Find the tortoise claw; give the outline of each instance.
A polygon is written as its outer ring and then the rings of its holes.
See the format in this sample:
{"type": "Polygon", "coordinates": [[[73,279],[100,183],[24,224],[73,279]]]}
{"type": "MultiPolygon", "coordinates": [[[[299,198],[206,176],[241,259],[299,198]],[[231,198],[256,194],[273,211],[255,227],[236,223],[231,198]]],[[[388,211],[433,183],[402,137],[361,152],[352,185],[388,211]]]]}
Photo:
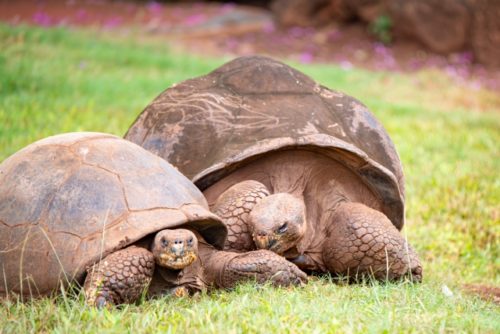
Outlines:
{"type": "Polygon", "coordinates": [[[95,301],[95,305],[98,309],[102,309],[109,306],[109,304],[105,297],[103,296],[98,296],[95,301]]]}

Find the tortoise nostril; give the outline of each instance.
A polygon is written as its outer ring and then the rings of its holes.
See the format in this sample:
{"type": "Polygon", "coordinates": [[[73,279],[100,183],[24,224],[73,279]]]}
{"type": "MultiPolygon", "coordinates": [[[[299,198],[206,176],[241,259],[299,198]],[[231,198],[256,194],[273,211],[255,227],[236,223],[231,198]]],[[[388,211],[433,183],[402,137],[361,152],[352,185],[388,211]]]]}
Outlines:
{"type": "Polygon", "coordinates": [[[258,231],[257,234],[257,236],[262,237],[268,236],[266,235],[268,234],[264,231],[258,231]]]}

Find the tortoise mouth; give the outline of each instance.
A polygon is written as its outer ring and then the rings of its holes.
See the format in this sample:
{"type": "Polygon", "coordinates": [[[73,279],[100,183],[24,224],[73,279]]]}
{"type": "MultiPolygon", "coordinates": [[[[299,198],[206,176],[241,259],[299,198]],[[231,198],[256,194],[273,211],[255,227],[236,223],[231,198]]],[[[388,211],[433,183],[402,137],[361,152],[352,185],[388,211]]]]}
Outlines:
{"type": "Polygon", "coordinates": [[[170,251],[166,251],[162,253],[158,256],[156,260],[157,264],[163,267],[176,270],[183,269],[188,266],[192,264],[197,258],[197,253],[193,250],[189,250],[179,254],[170,251]]]}
{"type": "Polygon", "coordinates": [[[284,238],[280,235],[272,234],[274,235],[261,236],[257,236],[253,239],[256,245],[259,249],[266,249],[280,255],[282,254],[294,246],[294,244],[290,243],[288,239],[284,238]]]}
{"type": "Polygon", "coordinates": [[[282,254],[285,250],[282,243],[279,243],[276,239],[272,239],[269,243],[267,249],[273,252],[278,254],[282,254]]]}

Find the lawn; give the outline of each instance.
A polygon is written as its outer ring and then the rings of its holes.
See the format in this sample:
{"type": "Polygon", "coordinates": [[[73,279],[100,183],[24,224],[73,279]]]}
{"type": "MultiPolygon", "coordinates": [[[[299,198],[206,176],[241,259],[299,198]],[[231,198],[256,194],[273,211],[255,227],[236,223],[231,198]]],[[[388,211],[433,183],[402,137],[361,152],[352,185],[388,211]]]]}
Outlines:
{"type": "MultiPolygon", "coordinates": [[[[457,332],[500,333],[500,307],[494,303],[482,300],[464,290],[465,283],[500,287],[500,256],[498,239],[500,231],[500,94],[456,83],[440,72],[433,71],[405,74],[346,69],[331,65],[302,65],[292,64],[326,86],[345,92],[363,101],[383,123],[394,141],[404,165],[407,189],[407,224],[403,231],[420,255],[424,266],[424,283],[414,285],[407,282],[396,284],[369,283],[362,285],[333,284],[328,277],[315,279],[303,288],[280,289],[243,284],[233,291],[220,291],[191,298],[165,298],[103,311],[87,308],[80,297],[43,299],[24,304],[8,301],[0,302],[0,333],[45,332],[71,333],[180,332],[238,333],[243,332],[315,333],[344,332],[348,333],[383,332],[457,332]]],[[[173,83],[209,72],[227,60],[188,55],[172,50],[164,40],[93,32],[0,25],[0,161],[37,139],[62,132],[79,131],[100,131],[123,135],[145,105],[173,83]]]]}

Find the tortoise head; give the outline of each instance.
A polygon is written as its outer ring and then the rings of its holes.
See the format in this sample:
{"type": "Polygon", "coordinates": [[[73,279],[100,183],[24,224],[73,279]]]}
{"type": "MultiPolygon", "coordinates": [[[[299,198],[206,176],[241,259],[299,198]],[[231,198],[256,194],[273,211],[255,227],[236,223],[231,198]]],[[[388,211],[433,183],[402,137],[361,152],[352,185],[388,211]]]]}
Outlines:
{"type": "Polygon", "coordinates": [[[266,197],[257,203],[250,213],[249,220],[251,226],[253,239],[258,248],[270,250],[278,254],[283,254],[284,252],[297,245],[306,232],[306,228],[305,205],[303,201],[287,193],[278,193],[266,197]]]}
{"type": "Polygon", "coordinates": [[[198,258],[198,241],[193,232],[185,229],[167,229],[158,232],[154,239],[151,249],[157,264],[163,267],[176,270],[182,269],[193,263],[198,258]]]}

